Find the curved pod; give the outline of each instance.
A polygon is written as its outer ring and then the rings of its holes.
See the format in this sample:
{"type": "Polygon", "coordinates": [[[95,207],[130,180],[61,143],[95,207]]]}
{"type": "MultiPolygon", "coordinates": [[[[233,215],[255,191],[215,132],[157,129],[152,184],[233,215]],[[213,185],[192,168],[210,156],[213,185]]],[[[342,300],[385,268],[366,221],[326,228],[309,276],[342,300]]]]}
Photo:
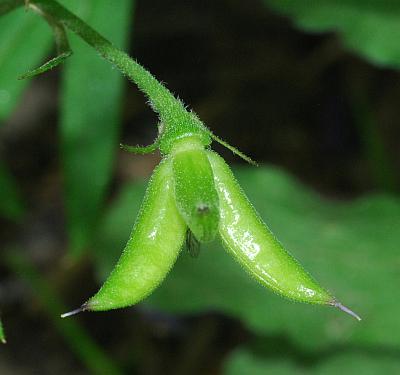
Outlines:
{"type": "Polygon", "coordinates": [[[213,240],[216,236],[218,232],[219,214],[219,200],[214,181],[212,169],[203,146],[196,138],[189,137],[180,141],[178,146],[175,148],[172,156],[173,160],[173,167],[175,196],[178,209],[187,225],[196,238],[200,242],[208,242],[213,240]]]}
{"type": "Polygon", "coordinates": [[[155,170],[149,183],[141,209],[127,244],[116,266],[97,294],[82,306],[81,310],[101,311],[124,307],[135,304],[143,299],[157,287],[165,277],[175,262],[184,241],[186,230],[186,226],[179,213],[176,206],[173,189],[172,163],[170,158],[165,158],[155,170]]]}
{"type": "Polygon", "coordinates": [[[206,151],[214,173],[215,183],[219,197],[220,213],[220,219],[219,230],[224,246],[251,275],[263,285],[286,297],[298,301],[319,304],[337,305],[334,298],[320,286],[282,246],[259,216],[237,183],[229,167],[220,156],[213,152],[206,151]]]}

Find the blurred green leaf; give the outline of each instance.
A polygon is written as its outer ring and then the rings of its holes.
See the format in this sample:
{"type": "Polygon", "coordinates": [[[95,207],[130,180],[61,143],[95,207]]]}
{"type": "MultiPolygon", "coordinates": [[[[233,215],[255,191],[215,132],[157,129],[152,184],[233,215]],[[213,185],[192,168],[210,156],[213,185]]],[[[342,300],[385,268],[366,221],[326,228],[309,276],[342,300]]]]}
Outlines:
{"type": "MultiPolygon", "coordinates": [[[[75,36],[71,35],[71,44],[74,55],[66,63],[61,94],[61,134],[62,154],[65,176],[65,188],[70,248],[73,255],[79,255],[87,244],[97,219],[112,172],[113,161],[118,144],[121,105],[122,101],[123,77],[108,63],[100,59],[96,52],[75,36]]],[[[130,32],[130,21],[132,21],[132,1],[124,0],[118,2],[118,6],[106,0],[65,2],[67,7],[78,14],[89,24],[104,35],[119,47],[124,48],[127,44],[127,38],[130,32]]]]}
{"type": "MultiPolygon", "coordinates": [[[[392,333],[400,330],[400,303],[397,297],[400,260],[400,200],[390,196],[371,196],[348,203],[331,202],[323,200],[280,171],[269,168],[242,168],[235,170],[238,180],[261,215],[284,244],[307,269],[343,303],[349,306],[362,316],[363,321],[359,322],[333,308],[293,303],[278,296],[265,289],[248,276],[232,258],[228,256],[217,241],[210,246],[204,246],[198,259],[193,259],[184,252],[164,283],[146,302],[153,307],[177,314],[195,314],[210,310],[219,311],[244,321],[248,328],[260,334],[286,334],[301,347],[320,348],[335,344],[350,343],[360,345],[374,345],[397,346],[400,342],[400,336],[392,333]]],[[[104,245],[100,253],[114,254],[114,262],[108,264],[110,270],[122,250],[137,211],[138,197],[143,195],[143,186],[139,185],[137,189],[133,186],[130,194],[124,193],[108,213],[109,218],[102,223],[96,243],[104,245]],[[113,235],[113,219],[120,230],[113,235]]]]}
{"type": "Polygon", "coordinates": [[[8,172],[0,159],[0,215],[8,219],[13,220],[17,220],[21,218],[24,212],[24,208],[21,202],[21,199],[14,181],[12,177],[8,172]]]}
{"type": "Polygon", "coordinates": [[[0,319],[0,340],[2,343],[6,343],[6,339],[3,327],[2,321],[0,319]]]}
{"type": "Polygon", "coordinates": [[[291,18],[298,27],[311,32],[321,32],[334,31],[340,34],[346,47],[378,65],[384,65],[400,68],[400,46],[398,42],[400,38],[400,2],[391,0],[331,0],[309,1],[287,0],[264,0],[265,4],[279,13],[291,18]]]}
{"type": "Polygon", "coordinates": [[[38,16],[26,11],[23,9],[18,9],[0,18],[0,38],[1,42],[0,47],[0,123],[9,116],[16,106],[23,90],[29,82],[17,79],[21,74],[30,69],[39,65],[49,51],[51,45],[52,37],[50,28],[38,16]]]}
{"type": "MultiPolygon", "coordinates": [[[[34,67],[41,62],[49,51],[52,39],[50,29],[40,18],[33,14],[25,12],[23,9],[18,9],[9,14],[0,18],[0,126],[15,108],[23,91],[29,83],[28,79],[25,81],[17,80],[21,73],[34,67]]],[[[23,208],[14,180],[11,175],[7,170],[4,164],[0,160],[0,214],[9,219],[17,220],[23,214],[23,208]]]]}
{"type": "Polygon", "coordinates": [[[287,358],[265,358],[259,357],[247,350],[242,349],[235,352],[228,360],[226,364],[224,373],[228,375],[262,375],[266,374],[283,375],[290,375],[294,374],[301,375],[311,374],[315,375],[360,374],[366,375],[387,374],[395,374],[400,373],[400,360],[395,357],[379,354],[372,355],[368,352],[351,351],[327,357],[323,356],[317,363],[310,366],[303,363],[297,363],[287,358]]]}

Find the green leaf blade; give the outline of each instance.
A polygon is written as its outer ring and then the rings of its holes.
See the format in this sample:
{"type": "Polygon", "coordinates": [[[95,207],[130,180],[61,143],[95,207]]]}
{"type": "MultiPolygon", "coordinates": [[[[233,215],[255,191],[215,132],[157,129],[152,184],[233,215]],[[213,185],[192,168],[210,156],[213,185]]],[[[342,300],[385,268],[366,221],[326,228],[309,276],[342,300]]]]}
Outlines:
{"type": "MultiPolygon", "coordinates": [[[[24,81],[18,80],[18,76],[25,71],[30,69],[38,64],[44,59],[50,48],[52,39],[50,31],[47,25],[35,15],[25,12],[24,9],[18,9],[9,14],[0,18],[0,40],[2,41],[0,45],[0,127],[16,107],[24,90],[29,84],[28,80],[24,81]]],[[[7,169],[3,162],[0,161],[0,212],[3,217],[13,220],[19,220],[22,216],[24,210],[20,195],[17,190],[16,183],[14,179],[7,169]]]]}
{"type": "Polygon", "coordinates": [[[363,1],[351,0],[338,1],[334,0],[313,1],[312,3],[292,0],[264,0],[265,4],[280,14],[290,17],[298,27],[310,32],[338,32],[347,48],[366,58],[377,65],[400,68],[400,46],[398,42],[400,35],[400,3],[387,0],[382,1],[378,0],[363,1]]]}
{"type": "Polygon", "coordinates": [[[3,325],[1,319],[0,321],[0,342],[4,344],[6,343],[6,337],[4,331],[3,325]]]}
{"type": "Polygon", "coordinates": [[[394,374],[400,372],[400,360],[390,355],[379,353],[373,355],[369,352],[350,350],[327,356],[316,357],[311,365],[307,365],[297,362],[295,358],[285,357],[277,357],[279,358],[268,357],[268,353],[265,353],[266,357],[262,357],[254,353],[247,349],[241,349],[234,352],[228,359],[225,365],[224,375],[237,375],[241,374],[256,375],[272,374],[277,375],[307,374],[312,375],[357,374],[374,375],[380,373],[394,374]]]}
{"type": "MultiPolygon", "coordinates": [[[[79,255],[87,245],[94,227],[111,177],[113,161],[118,144],[123,77],[104,61],[99,59],[95,52],[75,37],[70,37],[74,55],[66,64],[63,80],[61,111],[61,133],[62,155],[64,167],[66,203],[71,254],[79,255]]],[[[117,45],[123,47],[126,43],[132,17],[132,2],[127,0],[121,1],[117,7],[106,0],[80,4],[85,20],[106,35],[117,45]]]]}
{"type": "Polygon", "coordinates": [[[49,27],[36,15],[27,12],[22,9],[18,9],[0,19],[0,39],[2,42],[0,48],[0,123],[8,117],[15,108],[22,93],[30,81],[23,81],[17,79],[24,72],[40,64],[50,49],[52,38],[49,27]]]}

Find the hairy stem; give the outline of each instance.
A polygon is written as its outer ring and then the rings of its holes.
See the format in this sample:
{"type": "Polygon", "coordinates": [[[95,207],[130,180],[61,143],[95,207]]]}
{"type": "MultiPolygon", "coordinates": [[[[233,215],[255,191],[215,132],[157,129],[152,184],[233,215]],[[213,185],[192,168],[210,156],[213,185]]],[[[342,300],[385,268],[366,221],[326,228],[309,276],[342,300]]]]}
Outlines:
{"type": "MultiPolygon", "coordinates": [[[[255,164],[251,159],[236,149],[212,134],[210,130],[206,128],[194,112],[188,111],[183,103],[177,98],[148,71],[128,55],[115,46],[78,17],[54,0],[0,0],[0,14],[23,5],[32,10],[57,26],[55,33],[59,32],[64,27],[70,29],[96,50],[100,55],[118,69],[138,86],[138,87],[148,98],[153,110],[159,114],[161,123],[165,124],[165,128],[172,129],[171,134],[172,138],[180,136],[176,131],[183,128],[188,133],[193,132],[203,134],[206,138],[211,135],[213,139],[220,143],[250,163],[255,164]]],[[[65,53],[26,75],[30,76],[39,73],[60,63],[68,56],[65,53]]],[[[164,144],[166,153],[170,147],[168,138],[164,144]]],[[[63,33],[57,33],[60,38],[64,43],[63,33]]],[[[160,142],[160,149],[163,153],[163,146],[160,142]]]]}
{"type": "Polygon", "coordinates": [[[0,9],[10,10],[18,6],[26,6],[45,18],[50,17],[75,33],[96,50],[101,56],[112,64],[137,85],[139,89],[145,93],[149,100],[154,110],[161,115],[166,107],[173,110],[170,112],[179,111],[187,112],[181,101],[175,98],[169,90],[154,78],[154,76],[124,52],[120,50],[82,20],[64,7],[54,0],[4,0],[0,2],[0,9]]]}

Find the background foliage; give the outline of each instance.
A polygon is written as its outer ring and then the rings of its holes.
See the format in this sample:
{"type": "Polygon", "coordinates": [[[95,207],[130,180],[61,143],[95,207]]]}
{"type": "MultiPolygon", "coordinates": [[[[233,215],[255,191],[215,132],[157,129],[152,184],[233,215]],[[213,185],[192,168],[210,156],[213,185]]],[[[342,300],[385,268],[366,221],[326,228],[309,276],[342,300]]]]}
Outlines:
{"type": "MultiPolygon", "coordinates": [[[[60,1],[117,45],[126,49],[191,106],[212,130],[261,162],[263,167],[236,166],[235,175],[264,219],[293,254],[329,289],[364,318],[360,324],[332,309],[294,304],[269,293],[254,282],[223,250],[218,242],[203,248],[197,260],[184,252],[163,285],[139,307],[102,314],[85,314],[67,321],[57,318],[68,306],[75,307],[91,295],[113,266],[125,242],[143,197],[147,179],[160,155],[132,156],[118,151],[119,142],[147,144],[154,139],[156,119],[147,108],[141,94],[77,38],[70,36],[74,54],[62,67],[28,82],[15,79],[53,54],[49,27],[39,18],[20,9],[0,19],[0,201],[2,250],[0,304],[9,344],[0,350],[0,373],[36,373],[191,373],[262,374],[397,373],[400,369],[400,305],[396,299],[400,263],[399,136],[398,117],[400,49],[400,7],[390,1],[327,0],[309,3],[294,0],[174,2],[119,1],[117,6],[106,1],[60,1]]],[[[215,146],[230,162],[241,161],[215,146]]]]}

